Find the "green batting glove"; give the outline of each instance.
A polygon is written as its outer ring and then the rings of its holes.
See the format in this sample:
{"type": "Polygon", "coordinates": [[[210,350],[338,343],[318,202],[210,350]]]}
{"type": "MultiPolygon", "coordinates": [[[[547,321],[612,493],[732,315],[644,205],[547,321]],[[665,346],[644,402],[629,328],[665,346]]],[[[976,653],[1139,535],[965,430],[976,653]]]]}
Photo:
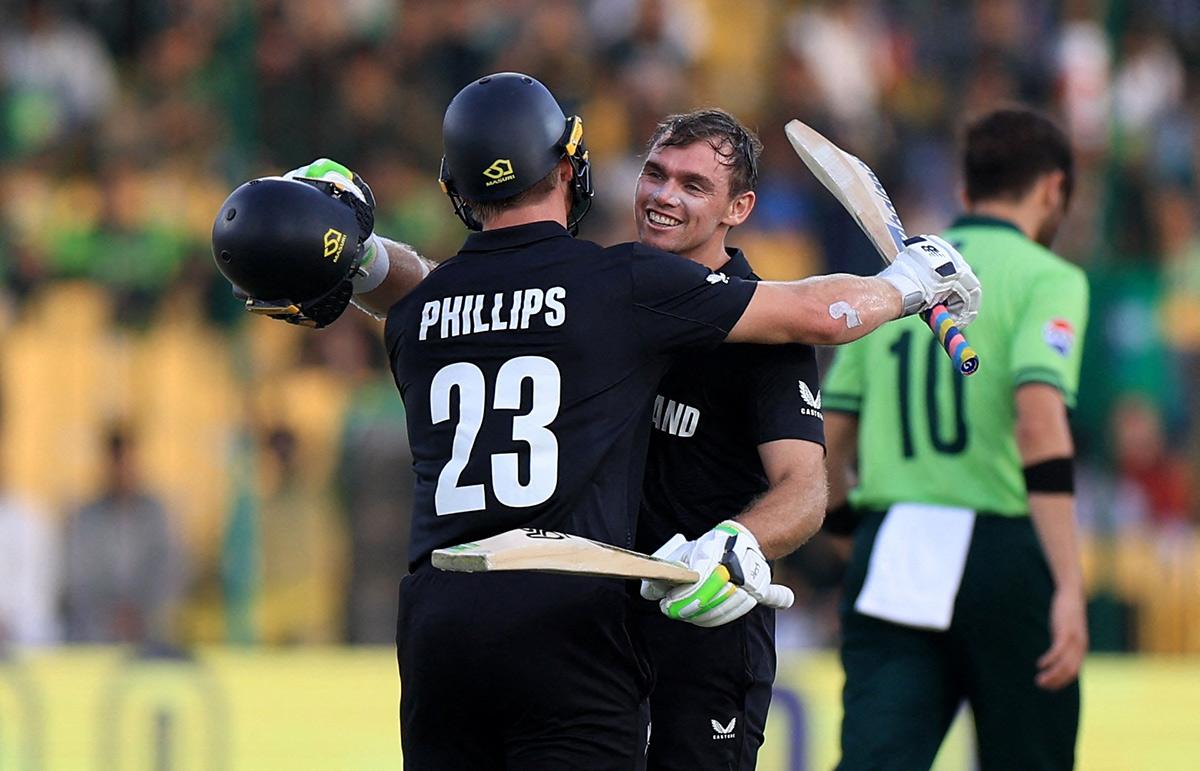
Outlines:
{"type": "Polygon", "coordinates": [[[699,580],[692,584],[681,586],[669,592],[660,601],[660,609],[668,617],[706,627],[717,626],[735,620],[751,610],[756,603],[755,599],[733,582],[729,565],[724,563],[730,541],[737,538],[741,532],[750,533],[742,527],[728,521],[720,524],[696,540],[686,559],[688,566],[700,574],[699,580]]]}
{"type": "Polygon", "coordinates": [[[706,627],[717,626],[735,620],[748,612],[757,604],[778,608],[790,607],[794,599],[791,589],[771,582],[771,570],[753,533],[736,521],[725,520],[696,540],[690,550],[680,549],[688,566],[701,575],[696,583],[680,587],[668,593],[660,602],[661,611],[668,617],[706,627]]]}
{"type": "Polygon", "coordinates": [[[374,210],[375,200],[370,188],[361,177],[342,164],[327,158],[319,158],[308,164],[286,172],[283,177],[289,179],[298,179],[325,182],[329,183],[342,190],[348,190],[374,210]]]}

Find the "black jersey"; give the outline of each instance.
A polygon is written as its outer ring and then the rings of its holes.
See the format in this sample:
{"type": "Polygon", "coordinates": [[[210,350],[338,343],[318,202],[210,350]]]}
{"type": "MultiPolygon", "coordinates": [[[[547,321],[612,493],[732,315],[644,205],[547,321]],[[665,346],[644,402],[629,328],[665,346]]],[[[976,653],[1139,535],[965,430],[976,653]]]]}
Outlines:
{"type": "Polygon", "coordinates": [[[410,556],[414,568],[434,549],[523,527],[560,530],[623,546],[632,547],[655,390],[674,353],[721,343],[744,311],[754,293],[753,283],[715,278],[710,271],[681,257],[631,243],[608,248],[573,238],[557,223],[541,222],[472,234],[458,254],[439,266],[387,315],[386,341],[396,383],[404,400],[416,475],[410,556]]]}
{"type": "MultiPolygon", "coordinates": [[[[756,497],[769,487],[757,446],[778,439],[802,439],[825,445],[815,349],[810,345],[726,344],[711,350],[689,352],[677,357],[659,386],[652,409],[652,428],[636,547],[651,553],[677,532],[693,540],[719,522],[739,514],[756,497]]],[[[730,259],[720,270],[732,281],[758,279],[740,250],[729,249],[730,259]]]]}

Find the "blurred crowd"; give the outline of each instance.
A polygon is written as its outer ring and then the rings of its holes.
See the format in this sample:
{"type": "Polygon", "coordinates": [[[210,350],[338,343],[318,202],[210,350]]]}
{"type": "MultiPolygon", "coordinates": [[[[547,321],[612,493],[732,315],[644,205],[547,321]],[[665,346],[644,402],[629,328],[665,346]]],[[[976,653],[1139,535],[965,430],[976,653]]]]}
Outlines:
{"type": "MultiPolygon", "coordinates": [[[[908,0],[75,0],[1,0],[0,5],[0,442],[0,642],[388,643],[393,639],[395,587],[403,571],[410,487],[403,411],[383,362],[378,323],[353,312],[319,334],[246,317],[212,266],[208,240],[214,212],[236,183],[329,156],[361,172],[380,200],[376,228],[437,259],[455,251],[464,234],[436,184],[442,110],[459,87],[487,71],[520,70],[539,77],[584,120],[599,198],[581,234],[607,244],[634,238],[630,202],[645,140],[663,115],[709,105],[725,107],[761,133],[765,146],[758,205],[749,223],[731,237],[769,279],[832,271],[875,272],[875,253],[837,204],[808,174],[783,139],[783,123],[798,116],[866,160],[886,183],[911,233],[940,230],[958,212],[957,132],[972,115],[1012,100],[1041,107],[1063,122],[1077,149],[1079,169],[1071,215],[1056,248],[1090,273],[1092,300],[1076,429],[1096,643],[1114,649],[1200,651],[1200,82],[1200,4],[1163,0],[980,0],[958,4],[908,0]]],[[[783,571],[805,602],[781,622],[788,644],[825,645],[835,636],[839,559],[818,540],[787,561],[783,571]]]]}

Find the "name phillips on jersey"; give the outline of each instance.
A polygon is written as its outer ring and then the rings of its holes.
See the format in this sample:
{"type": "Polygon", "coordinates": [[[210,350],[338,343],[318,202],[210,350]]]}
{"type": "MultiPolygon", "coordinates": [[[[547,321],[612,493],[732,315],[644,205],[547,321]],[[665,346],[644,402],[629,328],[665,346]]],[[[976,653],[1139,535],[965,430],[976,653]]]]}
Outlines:
{"type": "Polygon", "coordinates": [[[531,322],[540,316],[547,326],[556,327],[564,324],[566,313],[565,301],[566,293],[565,287],[555,286],[548,289],[534,288],[519,289],[508,293],[458,295],[427,301],[422,308],[418,339],[425,342],[431,330],[442,339],[494,331],[529,329],[531,322]]]}

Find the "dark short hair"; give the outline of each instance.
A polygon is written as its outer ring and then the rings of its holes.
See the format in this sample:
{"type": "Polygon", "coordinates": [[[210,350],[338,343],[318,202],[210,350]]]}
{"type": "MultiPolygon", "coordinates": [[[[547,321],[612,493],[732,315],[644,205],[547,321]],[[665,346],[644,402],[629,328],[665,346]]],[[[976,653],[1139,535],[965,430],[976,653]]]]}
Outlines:
{"type": "Polygon", "coordinates": [[[467,200],[466,203],[470,210],[473,217],[481,223],[485,223],[502,212],[539,199],[547,195],[553,190],[557,180],[558,166],[556,165],[548,174],[527,189],[505,199],[484,202],[467,200]]]}
{"type": "Polygon", "coordinates": [[[1064,172],[1064,193],[1069,201],[1074,182],[1074,165],[1069,141],[1061,129],[1044,114],[1030,109],[1013,107],[992,111],[967,126],[963,151],[963,166],[967,199],[972,203],[996,199],[1015,199],[1026,195],[1040,176],[1057,171],[1064,172]]]}
{"type": "Polygon", "coordinates": [[[763,149],[762,143],[756,135],[728,112],[715,108],[707,108],[683,114],[670,115],[658,124],[647,145],[648,152],[658,147],[687,146],[699,141],[706,141],[720,157],[723,164],[730,168],[730,195],[735,196],[755,189],[758,183],[758,161],[763,149]]]}

